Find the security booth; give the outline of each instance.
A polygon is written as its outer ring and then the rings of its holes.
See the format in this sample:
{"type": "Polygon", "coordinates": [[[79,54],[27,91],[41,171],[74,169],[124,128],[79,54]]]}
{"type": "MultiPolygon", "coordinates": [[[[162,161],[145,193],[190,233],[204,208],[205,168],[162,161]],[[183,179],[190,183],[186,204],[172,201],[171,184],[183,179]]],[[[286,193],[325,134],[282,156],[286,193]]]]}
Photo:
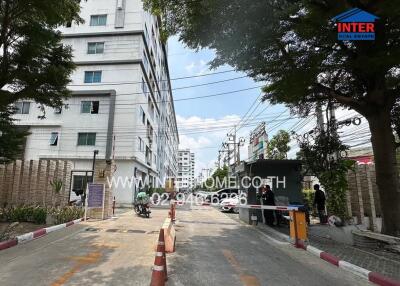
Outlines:
{"type": "MultiPolygon", "coordinates": [[[[237,176],[241,186],[242,191],[247,194],[247,205],[260,205],[261,203],[257,195],[259,191],[259,186],[265,184],[270,186],[275,195],[276,205],[279,206],[298,206],[303,204],[302,185],[302,177],[301,173],[302,161],[298,160],[279,160],[259,159],[259,160],[248,162],[242,162],[240,166],[236,167],[235,174],[237,176]]],[[[262,209],[239,208],[239,216],[241,220],[250,224],[254,223],[255,218],[259,222],[263,222],[262,209]]]]}

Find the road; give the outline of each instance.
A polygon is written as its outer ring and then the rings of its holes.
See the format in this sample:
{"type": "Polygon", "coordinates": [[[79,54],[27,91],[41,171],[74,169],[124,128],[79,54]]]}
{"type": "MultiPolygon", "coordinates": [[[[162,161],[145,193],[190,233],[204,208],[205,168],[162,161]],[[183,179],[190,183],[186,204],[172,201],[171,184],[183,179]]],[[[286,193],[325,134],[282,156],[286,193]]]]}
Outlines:
{"type": "MultiPolygon", "coordinates": [[[[250,227],[233,220],[224,214],[210,207],[185,207],[177,212],[177,252],[168,255],[169,285],[240,285],[244,286],[263,285],[353,285],[369,285],[367,281],[335,267],[304,251],[296,249],[284,242],[277,241],[250,227]]],[[[71,227],[31,242],[0,252],[0,280],[2,286],[19,285],[149,285],[151,273],[150,269],[154,261],[154,244],[157,238],[157,231],[163,219],[167,214],[167,210],[154,209],[152,219],[145,219],[134,216],[132,212],[122,213],[118,219],[101,222],[92,222],[71,227]]]]}

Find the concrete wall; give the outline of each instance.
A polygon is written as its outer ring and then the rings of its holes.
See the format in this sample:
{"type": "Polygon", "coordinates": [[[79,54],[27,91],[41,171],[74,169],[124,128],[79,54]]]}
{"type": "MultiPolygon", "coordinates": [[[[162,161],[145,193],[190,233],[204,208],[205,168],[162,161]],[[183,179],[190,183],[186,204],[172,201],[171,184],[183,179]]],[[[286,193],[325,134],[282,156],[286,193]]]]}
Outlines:
{"type": "Polygon", "coordinates": [[[351,217],[355,217],[356,222],[363,225],[371,230],[380,231],[381,217],[381,212],[379,195],[376,183],[375,169],[375,165],[356,165],[355,170],[349,172],[347,177],[348,181],[347,206],[348,215],[351,217]]]}
{"type": "Polygon", "coordinates": [[[30,204],[46,206],[53,206],[57,205],[64,206],[68,204],[71,175],[72,163],[68,161],[54,160],[41,160],[21,161],[19,160],[6,165],[0,165],[0,206],[8,205],[13,205],[30,204]],[[57,194],[50,183],[55,179],[62,180],[63,184],[61,191],[57,194]]]}

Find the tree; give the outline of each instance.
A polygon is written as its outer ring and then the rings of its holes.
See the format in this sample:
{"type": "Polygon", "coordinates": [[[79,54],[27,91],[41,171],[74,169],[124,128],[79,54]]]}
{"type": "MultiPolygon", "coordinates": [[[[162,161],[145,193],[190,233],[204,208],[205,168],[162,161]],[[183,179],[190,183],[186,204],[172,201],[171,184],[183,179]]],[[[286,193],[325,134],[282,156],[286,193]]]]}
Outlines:
{"type": "Polygon", "coordinates": [[[367,119],[372,136],[371,141],[374,153],[377,183],[380,197],[383,217],[383,233],[400,236],[400,196],[397,164],[395,159],[396,143],[393,133],[393,120],[391,113],[400,97],[400,1],[346,0],[334,1],[312,0],[277,1],[271,0],[225,0],[213,1],[209,0],[197,1],[175,0],[145,0],[145,5],[155,13],[162,12],[164,21],[163,28],[168,34],[179,34],[179,39],[192,49],[209,48],[215,50],[216,56],[210,65],[213,67],[228,64],[256,79],[268,82],[264,89],[266,94],[264,99],[276,103],[285,103],[295,114],[306,115],[318,105],[330,103],[355,110],[367,119]],[[376,41],[338,42],[335,24],[329,19],[355,6],[380,17],[376,24],[376,41]]]}
{"type": "Polygon", "coordinates": [[[55,29],[68,22],[82,23],[84,21],[79,16],[80,6],[78,1],[72,0],[45,1],[41,0],[0,0],[0,128],[1,136],[0,161],[6,161],[14,159],[18,154],[27,132],[13,128],[12,114],[15,110],[13,103],[22,100],[33,100],[40,105],[44,117],[44,106],[55,107],[61,107],[64,99],[68,97],[70,93],[66,87],[70,80],[70,76],[75,67],[72,60],[72,53],[71,48],[61,43],[62,35],[55,29]]]}
{"type": "Polygon", "coordinates": [[[304,164],[304,175],[312,174],[318,177],[326,192],[328,197],[327,202],[329,212],[340,217],[344,221],[348,216],[346,210],[346,192],[348,188],[347,177],[348,171],[353,169],[354,161],[346,159],[348,147],[342,143],[337,133],[337,128],[336,121],[332,119],[328,121],[327,130],[321,130],[317,129],[312,135],[307,136],[297,135],[297,139],[300,147],[300,151],[297,155],[299,159],[303,160],[304,164]]]}
{"type": "Polygon", "coordinates": [[[207,178],[207,179],[203,185],[208,191],[213,191],[221,187],[227,187],[225,186],[220,186],[219,183],[223,184],[225,183],[226,184],[230,182],[227,182],[228,176],[228,165],[227,167],[226,165],[221,168],[219,168],[215,170],[211,177],[207,178]]]}
{"type": "Polygon", "coordinates": [[[290,135],[287,131],[283,130],[280,130],[269,142],[267,148],[267,158],[270,159],[275,159],[280,160],[287,159],[287,154],[290,150],[289,144],[290,140],[290,135]]]}

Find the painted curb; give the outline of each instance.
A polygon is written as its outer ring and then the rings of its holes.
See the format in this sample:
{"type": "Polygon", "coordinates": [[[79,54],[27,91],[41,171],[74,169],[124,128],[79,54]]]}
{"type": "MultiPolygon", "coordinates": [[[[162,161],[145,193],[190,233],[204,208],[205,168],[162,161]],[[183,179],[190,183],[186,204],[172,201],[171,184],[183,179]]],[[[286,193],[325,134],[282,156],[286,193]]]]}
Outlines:
{"type": "Polygon", "coordinates": [[[303,249],[324,260],[340,268],[350,272],[358,276],[368,280],[371,282],[381,286],[400,286],[400,282],[390,278],[378,273],[370,271],[366,269],[353,264],[343,260],[341,260],[333,255],[318,249],[312,246],[308,245],[304,245],[304,247],[300,247],[303,249]]]}
{"type": "Polygon", "coordinates": [[[374,272],[370,272],[368,276],[369,281],[370,281],[378,285],[385,286],[400,286],[400,281],[396,281],[390,278],[384,276],[378,273],[374,272]]]}
{"type": "Polygon", "coordinates": [[[12,239],[14,240],[3,241],[5,242],[0,242],[0,251],[14,246],[18,244],[18,240],[16,239],[12,239]]]}
{"type": "MultiPolygon", "coordinates": [[[[395,280],[379,273],[370,271],[366,269],[340,259],[329,253],[323,251],[317,248],[307,244],[300,240],[297,242],[297,246],[292,242],[295,247],[306,251],[342,269],[352,273],[369,281],[378,285],[383,286],[400,286],[400,281],[395,280]]],[[[277,233],[283,234],[275,230],[271,230],[277,233]]],[[[290,237],[286,235],[285,236],[290,239],[290,237]]]]}
{"type": "Polygon", "coordinates": [[[45,228],[39,229],[32,232],[27,233],[18,236],[14,239],[2,242],[0,242],[0,251],[6,249],[13,247],[19,244],[25,243],[44,236],[52,232],[68,227],[72,225],[80,223],[84,219],[78,219],[73,221],[66,223],[45,228]]]}

